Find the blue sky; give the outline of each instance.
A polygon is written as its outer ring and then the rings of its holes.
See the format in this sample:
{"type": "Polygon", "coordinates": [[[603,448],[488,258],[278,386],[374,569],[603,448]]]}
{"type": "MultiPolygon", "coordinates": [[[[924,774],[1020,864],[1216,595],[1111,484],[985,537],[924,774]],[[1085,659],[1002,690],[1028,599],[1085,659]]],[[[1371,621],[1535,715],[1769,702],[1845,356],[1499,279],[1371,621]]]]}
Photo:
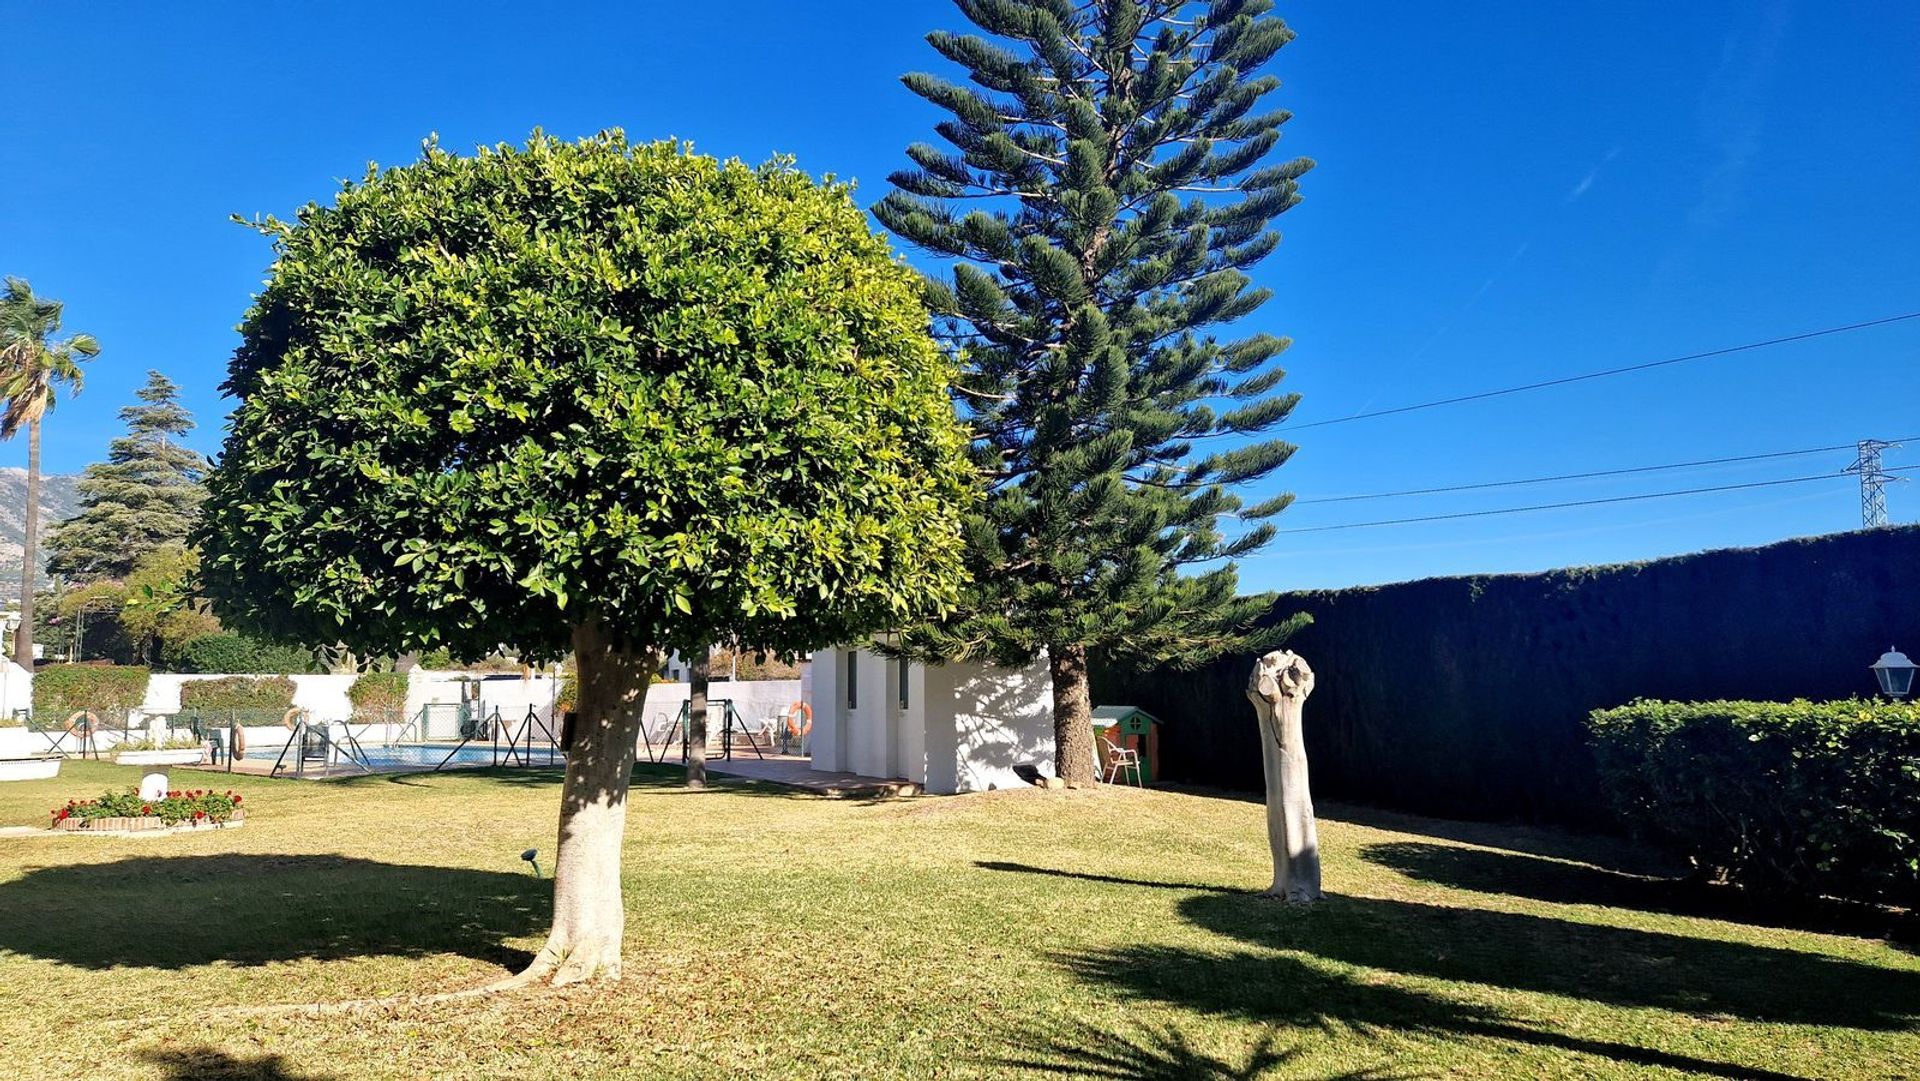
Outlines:
{"type": "MultiPolygon", "coordinates": [[[[1556,4],[1502,0],[1437,7],[1304,0],[1280,6],[1301,37],[1280,54],[1278,102],[1296,112],[1281,147],[1320,162],[1304,183],[1305,203],[1280,219],[1287,240],[1258,275],[1277,295],[1246,327],[1293,336],[1287,386],[1302,393],[1301,423],[1920,310],[1920,6],[1892,0],[1840,6],[1776,1],[1556,4]]],[[[0,268],[68,302],[69,324],[104,341],[83,396],[60,407],[45,435],[48,468],[72,472],[100,455],[148,367],[178,379],[203,423],[195,443],[213,451],[226,407],[216,394],[237,323],[270,258],[265,242],[227,217],[288,213],[373,163],[405,163],[430,131],[451,147],[524,138],[536,125],[568,137],[618,125],[637,138],[679,136],[723,157],[793,153],[807,170],[859,179],[863,203],[879,198],[907,143],[930,138],[935,112],[898,85],[902,71],[940,68],[923,33],[963,24],[946,0],[603,4],[25,4],[0,2],[9,108],[0,114],[0,268]]],[[[1899,325],[1509,398],[1298,432],[1299,454],[1267,485],[1308,499],[1798,449],[1920,434],[1920,320],[1899,325]]],[[[1250,587],[1293,588],[1626,560],[1856,527],[1858,486],[1839,478],[1812,484],[1441,523],[1288,535],[1242,565],[1250,587]]],[[[1278,523],[1295,528],[1795,477],[1838,470],[1847,453],[1483,493],[1294,507],[1278,523]]],[[[1920,483],[1891,490],[1894,520],[1920,521],[1920,483]]],[[[1889,455],[1889,465],[1920,465],[1919,443],[1889,455]]],[[[23,464],[24,447],[6,445],[0,465],[23,464]]]]}

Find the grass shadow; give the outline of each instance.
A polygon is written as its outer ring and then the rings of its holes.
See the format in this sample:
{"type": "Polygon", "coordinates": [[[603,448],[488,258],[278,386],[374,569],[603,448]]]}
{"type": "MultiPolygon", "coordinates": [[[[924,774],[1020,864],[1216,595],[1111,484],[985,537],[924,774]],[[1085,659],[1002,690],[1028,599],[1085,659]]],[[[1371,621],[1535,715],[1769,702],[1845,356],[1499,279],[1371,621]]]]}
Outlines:
{"type": "MultiPolygon", "coordinates": [[[[987,1061],[989,1067],[1041,1072],[1047,1075],[1110,1078],[1120,1081],[1253,1081],[1296,1062],[1298,1050],[1278,1047],[1279,1034],[1270,1030],[1244,1058],[1230,1059],[1199,1046],[1171,1024],[1143,1030],[1138,1037],[1103,1030],[1083,1022],[1075,1022],[1068,1034],[1029,1038],[1015,1043],[1010,1054],[987,1061]]],[[[1326,1075],[1326,1081],[1383,1081],[1408,1076],[1371,1069],[1326,1075]]]]}
{"type": "MultiPolygon", "coordinates": [[[[1170,1004],[1257,1023],[1312,1027],[1373,1039],[1388,1033],[1423,1035],[1444,1041],[1475,1037],[1594,1057],[1629,1066],[1666,1069],[1713,1077],[1767,1081],[1804,1081],[1797,1076],[1746,1063],[1728,1063],[1615,1041],[1558,1032],[1481,1007],[1381,984],[1360,982],[1289,955],[1243,950],[1221,955],[1157,946],[1111,948],[1062,960],[1074,975],[1135,999],[1170,1004]]],[[[1278,903],[1260,899],[1269,909],[1278,903]]]]}
{"type": "Polygon", "coordinates": [[[1920,933],[1915,920],[1876,906],[1832,901],[1811,901],[1758,894],[1732,886],[1706,884],[1691,880],[1638,876],[1560,860],[1449,845],[1400,842],[1369,845],[1362,850],[1362,858],[1417,880],[1474,892],[1510,895],[1555,903],[1599,905],[1743,923],[1758,926],[1888,938],[1910,950],[1920,933]]]}
{"type": "Polygon", "coordinates": [[[1332,897],[1311,907],[1288,909],[1263,896],[1201,895],[1180,902],[1181,913],[1199,926],[1267,949],[1293,951],[1367,968],[1574,998],[1618,1007],[1663,1009],[1693,1016],[1720,1016],[1759,1022],[1837,1026],[1878,1030],[1905,1030],[1920,1026],[1920,972],[1890,969],[1797,950],[1487,910],[1360,897],[1332,897]]]}
{"type": "Polygon", "coordinates": [[[528,874],[386,863],[334,855],[224,855],[139,857],[108,862],[40,867],[0,886],[0,911],[33,916],[0,920],[0,949],[93,969],[125,966],[176,969],[218,962],[253,964],[284,960],[452,953],[509,968],[522,967],[531,957],[503,945],[503,939],[536,933],[547,925],[551,910],[551,884],[528,874]]]}
{"type": "Polygon", "coordinates": [[[140,1052],[140,1057],[160,1068],[166,1081],[328,1081],[333,1075],[294,1070],[280,1055],[267,1054],[245,1060],[213,1047],[149,1050],[140,1052]]]}
{"type": "Polygon", "coordinates": [[[977,860],[974,864],[978,869],[1049,876],[1099,883],[1178,890],[1189,892],[1208,892],[1226,894],[1237,894],[1245,892],[1231,887],[1207,884],[1133,879],[1123,877],[1047,868],[1014,862],[977,860]]]}

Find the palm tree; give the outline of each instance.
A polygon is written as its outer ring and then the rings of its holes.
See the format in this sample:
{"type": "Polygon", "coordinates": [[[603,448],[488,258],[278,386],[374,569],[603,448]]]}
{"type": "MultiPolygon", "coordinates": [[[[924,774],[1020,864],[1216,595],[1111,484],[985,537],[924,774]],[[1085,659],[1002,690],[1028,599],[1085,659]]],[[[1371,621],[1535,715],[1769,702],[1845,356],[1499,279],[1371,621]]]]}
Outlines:
{"type": "Polygon", "coordinates": [[[9,276],[0,295],[0,416],[0,440],[13,438],[24,425],[29,432],[24,545],[19,623],[14,648],[16,662],[31,671],[33,664],[33,598],[37,568],[37,532],[39,523],[41,422],[54,406],[62,383],[78,394],[84,378],[79,363],[98,355],[100,347],[92,336],[78,333],[63,341],[54,338],[61,328],[63,304],[37,297],[26,280],[9,276]]]}

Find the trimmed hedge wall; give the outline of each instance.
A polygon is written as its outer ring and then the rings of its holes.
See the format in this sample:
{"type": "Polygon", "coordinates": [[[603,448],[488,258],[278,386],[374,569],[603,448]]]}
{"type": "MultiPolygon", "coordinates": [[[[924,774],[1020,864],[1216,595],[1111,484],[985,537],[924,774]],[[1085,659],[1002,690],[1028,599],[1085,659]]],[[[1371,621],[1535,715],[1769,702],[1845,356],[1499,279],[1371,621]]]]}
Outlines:
{"type": "Polygon", "coordinates": [[[1699,873],[1763,890],[1913,905],[1920,902],[1920,705],[1849,700],[1829,703],[1643,702],[1593,713],[1589,721],[1602,786],[1613,807],[1634,834],[1690,861],[1699,873]]]}
{"type": "Polygon", "coordinates": [[[142,666],[106,666],[79,664],[64,664],[39,668],[33,676],[32,698],[35,723],[41,727],[63,724],[76,710],[92,710],[104,720],[108,714],[122,714],[145,701],[150,670],[142,666]]]}
{"type": "MultiPolygon", "coordinates": [[[[1386,586],[1285,595],[1268,618],[1306,611],[1315,619],[1290,642],[1315,667],[1318,686],[1304,709],[1316,796],[1460,817],[1551,821],[1594,828],[1618,828],[1601,795],[1585,725],[1588,713],[1640,699],[1836,699],[1873,692],[1869,665],[1889,646],[1920,647],[1920,528],[1906,527],[1840,534],[1743,550],[1720,550],[1646,563],[1531,574],[1433,579],[1386,586]]],[[[1191,672],[1094,670],[1095,704],[1135,704],[1161,717],[1161,776],[1166,780],[1255,791],[1263,785],[1253,709],[1243,695],[1250,657],[1233,657],[1191,672]]]]}
{"type": "Polygon", "coordinates": [[[406,709],[409,685],[409,675],[402,672],[364,673],[355,679],[348,689],[347,696],[356,714],[398,714],[406,709]]]}
{"type": "Polygon", "coordinates": [[[292,706],[297,685],[287,676],[231,676],[224,678],[188,681],[182,684],[180,694],[182,708],[194,710],[251,710],[284,711],[292,706]]]}

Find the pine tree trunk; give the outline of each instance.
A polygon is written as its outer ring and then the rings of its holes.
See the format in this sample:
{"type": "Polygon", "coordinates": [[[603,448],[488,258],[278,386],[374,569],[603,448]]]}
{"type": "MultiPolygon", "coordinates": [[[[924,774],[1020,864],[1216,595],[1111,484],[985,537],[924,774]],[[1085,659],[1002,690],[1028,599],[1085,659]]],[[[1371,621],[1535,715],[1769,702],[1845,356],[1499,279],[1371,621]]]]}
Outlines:
{"type": "Polygon", "coordinates": [[[705,789],[707,782],[706,758],[708,734],[708,696],[711,671],[711,649],[701,649],[691,661],[689,671],[688,725],[686,741],[686,783],[688,788],[705,789]]]}
{"type": "Polygon", "coordinates": [[[595,978],[619,979],[625,914],[621,893],[621,861],[627,798],[648,685],[661,660],[656,652],[636,649],[613,638],[599,622],[577,626],[573,635],[577,668],[577,728],[567,757],[554,876],[553,922],[549,938],[530,967],[509,984],[549,981],[556,986],[595,978]]]}
{"type": "Polygon", "coordinates": [[[1052,688],[1056,768],[1057,775],[1070,783],[1092,784],[1097,782],[1092,740],[1090,691],[1085,646],[1058,646],[1049,648],[1049,664],[1052,688]]]}
{"type": "Polygon", "coordinates": [[[29,424],[28,459],[21,595],[19,607],[20,623],[15,635],[14,654],[16,663],[30,671],[34,668],[33,646],[34,638],[34,597],[37,555],[37,534],[39,522],[41,423],[36,419],[29,424]]]}

